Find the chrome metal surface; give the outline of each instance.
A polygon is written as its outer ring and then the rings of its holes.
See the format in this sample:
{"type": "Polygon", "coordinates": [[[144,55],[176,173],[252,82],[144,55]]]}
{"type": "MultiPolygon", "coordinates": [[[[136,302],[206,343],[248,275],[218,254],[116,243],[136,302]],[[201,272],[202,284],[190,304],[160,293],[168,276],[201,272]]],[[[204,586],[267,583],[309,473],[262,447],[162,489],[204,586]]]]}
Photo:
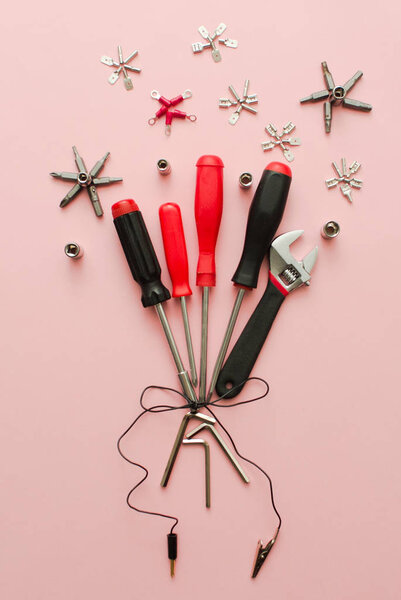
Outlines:
{"type": "Polygon", "coordinates": [[[217,358],[212,375],[207,398],[208,402],[210,400],[214,391],[220,371],[222,367],[233,332],[238,316],[245,292],[245,288],[238,288],[237,294],[225,333],[223,339],[217,358]]]}
{"type": "Polygon", "coordinates": [[[207,508],[210,508],[211,504],[211,497],[210,474],[210,449],[209,445],[205,440],[201,439],[194,439],[185,439],[182,441],[183,445],[199,445],[203,446],[204,450],[205,458],[205,503],[207,508]]]}
{"type": "Polygon", "coordinates": [[[166,467],[161,480],[161,486],[166,487],[170,478],[173,467],[186,431],[187,426],[190,420],[195,419],[212,425],[217,422],[213,417],[197,412],[188,412],[183,418],[179,428],[171,451],[167,463],[166,467]]]}
{"type": "Polygon", "coordinates": [[[334,221],[327,221],[323,226],[321,230],[321,236],[326,239],[332,239],[336,237],[337,237],[340,232],[340,227],[338,223],[334,221]]]}
{"type": "Polygon", "coordinates": [[[79,259],[83,257],[84,253],[83,247],[74,242],[70,242],[70,243],[65,244],[64,251],[67,257],[74,259],[79,259]]]}
{"type": "Polygon", "coordinates": [[[206,286],[202,288],[202,311],[201,334],[201,346],[200,369],[200,376],[199,399],[201,403],[205,402],[206,396],[207,361],[208,324],[209,293],[210,287],[206,286]]]}
{"type": "Polygon", "coordinates": [[[180,298],[181,308],[183,320],[186,342],[189,361],[192,383],[196,389],[198,382],[196,363],[194,353],[191,333],[187,309],[186,296],[181,296],[180,298]]]}
{"type": "Polygon", "coordinates": [[[249,479],[236,459],[214,426],[210,424],[206,423],[202,423],[192,431],[187,434],[186,438],[189,439],[201,432],[199,431],[207,430],[213,435],[224,452],[228,459],[237,471],[241,478],[245,483],[249,483],[249,479]]]}
{"type": "Polygon", "coordinates": [[[191,405],[197,405],[197,400],[196,393],[190,379],[189,375],[185,369],[175,340],[162,304],[160,302],[154,306],[163,328],[175,363],[182,388],[184,393],[191,405]]]}

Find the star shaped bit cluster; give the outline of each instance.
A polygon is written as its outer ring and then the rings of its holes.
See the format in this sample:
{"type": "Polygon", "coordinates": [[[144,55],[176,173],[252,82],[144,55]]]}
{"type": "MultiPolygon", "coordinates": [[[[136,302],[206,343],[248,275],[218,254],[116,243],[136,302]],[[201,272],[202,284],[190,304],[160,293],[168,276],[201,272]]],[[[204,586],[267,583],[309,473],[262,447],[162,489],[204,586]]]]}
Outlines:
{"type": "Polygon", "coordinates": [[[295,158],[288,146],[297,146],[301,145],[301,140],[298,138],[286,138],[286,136],[295,130],[296,126],[290,121],[285,125],[283,126],[282,133],[279,135],[276,127],[270,123],[264,130],[275,140],[273,141],[264,142],[261,144],[263,151],[269,151],[279,146],[283,152],[284,156],[288,162],[292,162],[295,158]]]}
{"type": "Polygon", "coordinates": [[[321,63],[326,89],[321,91],[315,92],[308,96],[300,100],[301,103],[314,102],[325,100],[323,113],[326,133],[330,133],[332,121],[332,106],[341,106],[359,111],[368,112],[372,110],[372,106],[364,102],[348,98],[347,94],[359,80],[363,76],[363,72],[359,70],[345,83],[341,86],[336,86],[333,78],[329,70],[326,62],[321,63]]]}
{"type": "Polygon", "coordinates": [[[231,84],[228,88],[234,99],[226,98],[219,98],[219,108],[229,108],[236,105],[236,109],[229,119],[229,123],[232,125],[236,124],[243,109],[244,109],[253,114],[257,114],[257,110],[251,105],[258,103],[258,99],[256,94],[249,94],[248,92],[250,80],[246,79],[244,85],[242,99],[231,84]]]}
{"type": "Polygon", "coordinates": [[[346,159],[342,157],[341,162],[342,169],[339,168],[336,162],[332,162],[333,169],[336,173],[337,177],[325,180],[328,190],[336,187],[340,184],[340,189],[343,195],[351,202],[353,201],[352,196],[352,189],[360,189],[363,183],[362,181],[353,177],[354,174],[360,169],[361,165],[359,162],[355,161],[347,169],[346,163],[346,159]]]}
{"type": "Polygon", "coordinates": [[[111,57],[106,56],[102,56],[100,60],[102,63],[108,66],[115,67],[114,71],[111,75],[108,80],[111,85],[115,84],[119,78],[121,71],[124,76],[124,85],[126,90],[128,91],[133,89],[133,83],[131,79],[128,75],[128,71],[131,72],[140,73],[142,68],[136,68],[129,65],[128,63],[135,58],[138,53],[138,50],[134,50],[126,59],[123,58],[122,47],[118,45],[118,62],[111,57]]]}
{"type": "Polygon", "coordinates": [[[104,214],[97,191],[96,186],[103,186],[122,181],[121,177],[98,177],[98,176],[111,152],[107,152],[94,166],[89,172],[86,167],[85,162],[79,154],[76,147],[73,145],[73,150],[76,164],[78,169],[78,173],[66,172],[51,172],[50,176],[67,181],[74,182],[74,185],[59,204],[62,209],[69,204],[81,191],[82,189],[86,188],[94,209],[96,216],[100,217],[104,214]]]}
{"type": "MultiPolygon", "coordinates": [[[[202,52],[206,49],[211,49],[211,53],[212,57],[215,62],[220,62],[222,58],[219,50],[215,42],[216,38],[222,34],[227,27],[224,23],[221,23],[211,35],[205,27],[201,25],[198,29],[199,33],[206,41],[205,43],[199,42],[192,43],[192,50],[194,54],[198,54],[202,52]]],[[[227,38],[218,38],[218,42],[230,48],[238,48],[238,42],[239,41],[227,38]]]]}

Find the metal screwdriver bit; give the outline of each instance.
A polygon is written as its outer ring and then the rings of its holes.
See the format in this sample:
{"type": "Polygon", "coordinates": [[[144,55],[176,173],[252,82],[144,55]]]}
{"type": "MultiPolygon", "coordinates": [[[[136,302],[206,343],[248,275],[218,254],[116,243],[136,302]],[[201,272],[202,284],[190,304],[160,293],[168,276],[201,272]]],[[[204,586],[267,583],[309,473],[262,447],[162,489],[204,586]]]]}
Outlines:
{"type": "Polygon", "coordinates": [[[63,172],[52,172],[49,174],[53,177],[58,178],[65,180],[72,181],[77,181],[78,179],[78,175],[77,173],[63,172]]]}
{"type": "Polygon", "coordinates": [[[342,86],[347,94],[350,91],[363,75],[363,71],[358,70],[353,77],[352,77],[342,86]]]}
{"type": "Polygon", "coordinates": [[[90,173],[91,177],[96,177],[99,173],[103,167],[111,152],[107,152],[94,166],[91,170],[90,173]]]}
{"type": "Polygon", "coordinates": [[[321,90],[323,91],[316,92],[300,100],[300,103],[313,102],[320,101],[318,100],[327,99],[331,93],[327,90],[321,90]]]}
{"type": "Polygon", "coordinates": [[[372,105],[362,102],[358,100],[348,99],[350,98],[344,98],[343,103],[344,106],[348,108],[365,112],[368,112],[372,110],[372,105]]]}
{"type": "Polygon", "coordinates": [[[326,133],[330,133],[331,129],[332,115],[332,107],[330,102],[326,101],[324,104],[324,111],[325,127],[326,133]]]}
{"type": "Polygon", "coordinates": [[[333,78],[329,70],[328,69],[327,63],[325,61],[321,63],[321,64],[323,72],[323,76],[326,84],[327,90],[331,91],[333,90],[335,86],[333,78]]]}
{"type": "Polygon", "coordinates": [[[61,202],[59,206],[62,208],[68,205],[78,194],[81,190],[81,186],[77,183],[66,195],[61,202]]]}
{"type": "Polygon", "coordinates": [[[93,184],[96,185],[106,185],[123,181],[123,179],[119,177],[101,177],[99,178],[94,178],[93,180],[93,184]]]}
{"type": "Polygon", "coordinates": [[[88,170],[87,169],[83,160],[79,154],[76,147],[74,146],[73,145],[73,150],[76,164],[80,172],[85,172],[88,170]]]}

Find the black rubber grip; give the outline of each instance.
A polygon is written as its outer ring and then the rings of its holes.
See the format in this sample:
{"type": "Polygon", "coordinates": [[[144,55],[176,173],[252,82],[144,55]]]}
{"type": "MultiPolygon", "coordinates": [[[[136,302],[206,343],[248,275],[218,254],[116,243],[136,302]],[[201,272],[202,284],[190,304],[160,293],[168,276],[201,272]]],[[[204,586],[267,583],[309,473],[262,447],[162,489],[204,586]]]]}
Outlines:
{"type": "Polygon", "coordinates": [[[245,239],[242,255],[236,271],[232,279],[234,283],[251,288],[257,287],[259,273],[262,262],[271,244],[282,218],[291,182],[291,176],[272,170],[265,170],[257,188],[249,210],[245,239]]]}
{"type": "Polygon", "coordinates": [[[217,380],[216,389],[219,396],[227,394],[223,399],[229,399],[234,397],[240,393],[244,385],[239,385],[249,377],[281,305],[285,298],[285,295],[281,293],[275,285],[269,280],[267,287],[262,297],[247,323],[233,348],[224,365],[217,380]],[[234,390],[230,391],[234,386],[240,386],[234,390]]]}
{"type": "Polygon", "coordinates": [[[141,213],[140,211],[134,211],[121,215],[114,219],[114,223],[127,260],[134,279],[141,286],[142,292],[141,300],[144,307],[152,306],[170,299],[170,293],[161,281],[160,277],[161,273],[161,269],[156,254],[141,213]]]}
{"type": "Polygon", "coordinates": [[[171,560],[176,560],[177,556],[177,534],[173,533],[169,533],[168,535],[167,533],[168,549],[168,558],[171,560]]]}

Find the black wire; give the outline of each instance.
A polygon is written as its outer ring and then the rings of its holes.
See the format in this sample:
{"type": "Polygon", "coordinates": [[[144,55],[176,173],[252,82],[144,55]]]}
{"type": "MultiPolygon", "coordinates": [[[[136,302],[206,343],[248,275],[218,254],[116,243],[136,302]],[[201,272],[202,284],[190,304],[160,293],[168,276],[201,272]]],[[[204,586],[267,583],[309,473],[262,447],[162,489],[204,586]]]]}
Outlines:
{"type": "Polygon", "coordinates": [[[155,385],[150,385],[144,388],[140,396],[139,401],[142,411],[119,437],[117,443],[117,449],[122,458],[129,463],[142,469],[145,473],[142,479],[131,488],[126,498],[127,505],[135,511],[140,513],[169,519],[174,521],[170,531],[171,534],[179,521],[177,517],[158,512],[141,509],[135,506],[130,502],[130,498],[133,492],[147,479],[149,472],[145,466],[128,458],[121,450],[121,443],[124,437],[128,434],[143,415],[147,413],[162,413],[176,410],[189,409],[194,412],[204,407],[208,410],[225,432],[230,440],[236,454],[242,459],[255,467],[268,479],[272,506],[278,518],[279,522],[278,529],[280,529],[282,521],[281,517],[275,505],[272,480],[268,474],[258,464],[242,455],[238,450],[233,438],[226,428],[209,407],[212,406],[219,408],[227,408],[255,402],[266,397],[269,391],[269,385],[264,379],[257,377],[250,377],[225,393],[214,401],[198,402],[194,405],[183,393],[173,388],[155,385]],[[266,388],[264,393],[254,398],[228,404],[223,404],[219,403],[227,395],[236,389],[245,385],[250,381],[258,381],[264,384],[266,388]],[[156,405],[149,407],[145,406],[144,401],[145,394],[151,389],[172,392],[185,399],[185,404],[176,406],[164,404],[156,405]]]}
{"type": "Polygon", "coordinates": [[[257,468],[268,480],[269,484],[270,492],[271,503],[274,510],[278,518],[279,522],[278,527],[278,531],[280,528],[282,523],[282,519],[276,507],[274,499],[273,486],[272,479],[265,470],[256,463],[248,458],[242,455],[238,450],[233,438],[229,432],[226,428],[210,408],[207,406],[206,408],[215,419],[220,426],[226,434],[230,440],[233,447],[237,455],[243,460],[257,468]]]}
{"type": "Polygon", "coordinates": [[[173,516],[162,513],[140,509],[132,504],[130,501],[131,494],[147,479],[149,472],[147,468],[141,464],[133,461],[124,454],[121,449],[121,442],[125,436],[129,433],[142,416],[148,412],[164,412],[168,410],[172,410],[184,408],[188,408],[188,405],[182,406],[156,405],[150,408],[145,407],[143,404],[143,398],[145,393],[150,389],[156,389],[174,392],[182,396],[180,392],[171,388],[159,386],[147,386],[142,392],[140,398],[140,404],[143,410],[134,420],[126,430],[119,436],[117,443],[117,449],[122,458],[129,463],[142,469],[145,473],[142,479],[131,488],[126,498],[127,505],[135,511],[140,513],[155,516],[159,516],[163,518],[174,520],[174,521],[170,531],[171,534],[178,523],[178,517],[173,516]]]}

